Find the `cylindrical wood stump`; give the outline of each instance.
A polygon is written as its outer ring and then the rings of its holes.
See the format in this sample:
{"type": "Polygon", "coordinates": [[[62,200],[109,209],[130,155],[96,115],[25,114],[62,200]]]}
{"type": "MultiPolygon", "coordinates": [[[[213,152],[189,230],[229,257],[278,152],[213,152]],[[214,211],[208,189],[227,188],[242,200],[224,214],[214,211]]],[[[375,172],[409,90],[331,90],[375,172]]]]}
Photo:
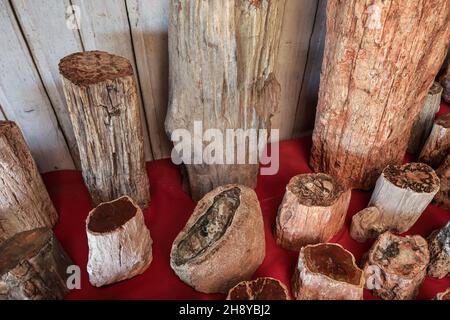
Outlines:
{"type": "Polygon", "coordinates": [[[61,60],[59,67],[69,111],[80,154],[83,176],[92,198],[94,205],[113,200],[125,195],[132,197],[142,207],[147,207],[149,200],[149,183],[145,165],[143,136],[140,113],[135,81],[131,64],[127,59],[100,51],[91,51],[69,55],[61,60]]]}
{"type": "Polygon", "coordinates": [[[441,279],[450,275],[450,221],[442,229],[434,231],[429,237],[428,241],[430,256],[430,262],[428,266],[428,274],[429,276],[441,279]]]}
{"type": "Polygon", "coordinates": [[[144,272],[148,267],[152,261],[152,241],[150,233],[145,224],[144,217],[141,209],[128,197],[122,197],[116,200],[101,204],[96,208],[90,212],[86,225],[89,249],[89,258],[87,268],[89,275],[89,280],[91,284],[98,287],[131,278],[144,272]]]}
{"type": "Polygon", "coordinates": [[[2,243],[0,247],[0,300],[46,300],[63,299],[65,295],[69,290],[67,286],[67,268],[73,263],[64,250],[49,228],[41,228],[22,232],[2,243]]]}
{"type": "Polygon", "coordinates": [[[292,281],[292,291],[297,300],[363,300],[363,295],[364,279],[362,270],[355,264],[355,259],[351,253],[338,244],[317,244],[303,247],[300,251],[298,263],[292,281]]]}
{"type": "Polygon", "coordinates": [[[433,169],[427,165],[422,163],[408,163],[404,165],[390,165],[385,168],[377,182],[368,206],[374,206],[378,208],[381,213],[377,222],[381,229],[402,233],[410,229],[419,218],[423,212],[433,199],[439,189],[440,183],[439,179],[433,169]]]}
{"type": "Polygon", "coordinates": [[[447,114],[442,115],[436,119],[431,132],[421,152],[419,157],[419,161],[429,164],[432,167],[436,169],[444,160],[447,155],[450,154],[450,113],[445,113],[447,114]]]}
{"type": "Polygon", "coordinates": [[[435,298],[435,300],[450,300],[450,288],[447,289],[443,292],[438,293],[435,298]]]}
{"type": "Polygon", "coordinates": [[[382,233],[384,232],[386,227],[383,223],[382,214],[377,207],[371,206],[373,207],[368,207],[355,214],[352,219],[350,230],[350,234],[353,239],[359,242],[364,242],[369,239],[376,238],[382,233]]]}
{"type": "Polygon", "coordinates": [[[229,300],[290,300],[289,292],[286,286],[278,280],[269,277],[265,277],[250,281],[244,281],[240,283],[234,287],[229,291],[226,299],[229,300]]]}
{"type": "Polygon", "coordinates": [[[14,122],[6,121],[0,121],[0,236],[0,243],[20,232],[41,227],[53,227],[59,217],[51,201],[41,177],[27,145],[19,128],[14,122]]]}
{"type": "Polygon", "coordinates": [[[366,280],[366,287],[382,298],[388,300],[410,300],[415,298],[426,274],[427,265],[429,261],[429,254],[427,241],[420,236],[416,235],[403,237],[395,235],[389,232],[384,232],[373,245],[368,254],[364,269],[366,280]]]}
{"type": "Polygon", "coordinates": [[[440,188],[438,192],[433,199],[433,203],[440,207],[444,209],[450,210],[450,153],[436,171],[436,175],[437,174],[440,180],[440,188]]]}
{"type": "Polygon", "coordinates": [[[286,192],[278,211],[275,229],[275,236],[278,244],[287,249],[298,250],[304,245],[330,241],[329,240],[342,228],[350,201],[351,194],[351,190],[346,190],[331,176],[326,174],[319,173],[315,174],[304,174],[298,175],[292,178],[286,188],[286,192]]]}
{"type": "Polygon", "coordinates": [[[220,292],[225,293],[239,282],[250,279],[265,257],[265,240],[263,220],[259,203],[255,192],[250,188],[239,185],[227,185],[215,189],[206,195],[197,205],[186,225],[176,238],[173,244],[170,257],[170,263],[172,268],[182,281],[193,287],[195,290],[207,293],[215,293],[220,292]]]}
{"type": "Polygon", "coordinates": [[[324,172],[332,175],[348,187],[368,189],[372,187],[382,170],[389,164],[401,164],[405,153],[412,125],[431,85],[446,55],[450,34],[449,14],[450,4],[449,0],[412,1],[408,0],[387,0],[383,1],[328,1],[325,48],[315,126],[313,136],[313,144],[310,163],[315,172],[324,172]]]}

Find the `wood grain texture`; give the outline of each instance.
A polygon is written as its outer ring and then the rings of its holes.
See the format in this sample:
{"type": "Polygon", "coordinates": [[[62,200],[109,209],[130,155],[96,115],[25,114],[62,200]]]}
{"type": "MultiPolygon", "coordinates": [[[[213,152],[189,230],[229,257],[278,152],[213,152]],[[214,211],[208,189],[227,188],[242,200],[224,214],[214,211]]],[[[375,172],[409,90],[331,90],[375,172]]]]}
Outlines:
{"type": "Polygon", "coordinates": [[[441,279],[450,275],[450,220],[443,228],[433,231],[428,238],[428,246],[430,254],[430,262],[428,266],[427,273],[430,276],[436,278],[441,279]]]}
{"type": "Polygon", "coordinates": [[[445,158],[450,152],[450,112],[437,117],[434,123],[431,132],[422,149],[419,156],[419,161],[429,164],[432,168],[438,168],[445,158]]]}

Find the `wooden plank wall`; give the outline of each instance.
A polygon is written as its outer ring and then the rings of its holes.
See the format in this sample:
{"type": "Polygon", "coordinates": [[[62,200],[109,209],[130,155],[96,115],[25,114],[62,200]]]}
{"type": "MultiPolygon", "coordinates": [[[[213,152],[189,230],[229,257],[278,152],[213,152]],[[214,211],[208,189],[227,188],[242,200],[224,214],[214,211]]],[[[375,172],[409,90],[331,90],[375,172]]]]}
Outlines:
{"type": "MultiPolygon", "coordinates": [[[[141,111],[144,128],[146,160],[169,157],[171,148],[163,128],[168,98],[168,56],[167,39],[169,0],[0,0],[0,42],[2,49],[0,53],[0,119],[16,120],[23,132],[41,171],[79,168],[79,156],[62,89],[57,65],[61,58],[73,52],[87,50],[103,50],[126,57],[132,62],[141,99],[141,111]],[[71,5],[81,8],[81,21],[78,29],[71,29],[66,27],[67,8],[71,5]]],[[[325,14],[326,0],[287,0],[284,15],[277,76],[282,88],[280,112],[273,117],[273,128],[280,128],[280,139],[289,139],[312,129],[320,74],[325,28],[325,14]]]]}

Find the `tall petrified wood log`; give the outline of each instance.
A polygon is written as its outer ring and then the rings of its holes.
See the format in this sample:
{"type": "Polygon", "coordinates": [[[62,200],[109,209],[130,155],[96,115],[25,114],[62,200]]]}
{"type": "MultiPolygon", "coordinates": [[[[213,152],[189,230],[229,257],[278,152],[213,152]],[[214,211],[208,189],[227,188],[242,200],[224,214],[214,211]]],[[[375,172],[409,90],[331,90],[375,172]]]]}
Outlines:
{"type": "Polygon", "coordinates": [[[431,132],[421,152],[419,157],[419,161],[426,163],[435,168],[439,167],[439,166],[444,160],[447,155],[450,154],[450,113],[445,113],[447,114],[442,115],[436,119],[431,132]]]}
{"type": "Polygon", "coordinates": [[[0,243],[5,240],[20,232],[41,227],[53,227],[59,217],[52,203],[27,145],[19,128],[14,122],[6,121],[0,121],[0,231],[0,243]]]}
{"type": "Polygon", "coordinates": [[[428,266],[428,274],[429,276],[441,279],[449,275],[450,275],[450,222],[448,222],[446,226],[439,230],[436,230],[429,236],[428,241],[430,256],[430,262],[428,266]]]}
{"type": "MultiPolygon", "coordinates": [[[[270,117],[277,109],[280,86],[274,76],[285,1],[254,0],[230,1],[184,1],[171,0],[169,22],[170,99],[166,122],[166,130],[170,136],[176,129],[187,129],[193,137],[200,138],[207,129],[218,129],[225,137],[226,129],[255,129],[259,140],[264,136],[257,129],[270,129],[270,117]],[[194,124],[197,120],[201,122],[202,127],[198,134],[194,129],[194,124]]],[[[230,183],[236,183],[255,188],[258,165],[249,159],[257,159],[257,151],[249,148],[255,146],[255,142],[247,142],[244,164],[233,161],[222,161],[222,155],[214,164],[194,163],[195,153],[209,143],[201,142],[199,144],[191,143],[192,153],[190,161],[185,161],[191,194],[194,200],[198,200],[213,188],[230,183]]],[[[229,154],[236,157],[236,148],[229,154]]]]}
{"type": "Polygon", "coordinates": [[[401,237],[388,232],[384,232],[373,245],[368,254],[364,269],[366,280],[366,287],[382,298],[388,300],[409,300],[415,298],[426,274],[427,265],[429,261],[429,254],[427,241],[419,235],[401,237]]]}
{"type": "Polygon", "coordinates": [[[349,187],[367,189],[373,186],[381,171],[389,164],[400,164],[405,153],[412,124],[445,57],[450,36],[450,2],[446,0],[415,1],[405,0],[388,0],[384,1],[328,1],[326,40],[317,113],[313,138],[312,154],[310,163],[316,172],[323,172],[331,174],[349,187]]]}
{"type": "Polygon", "coordinates": [[[138,98],[131,64],[127,59],[100,51],[91,51],[69,55],[61,60],[59,67],[69,111],[79,149],[84,180],[90,192],[94,205],[113,200],[125,195],[132,197],[142,207],[146,207],[149,200],[149,184],[145,164],[142,129],[138,98]]]}
{"type": "Polygon", "coordinates": [[[292,281],[292,287],[293,293],[297,300],[363,300],[363,295],[364,279],[362,270],[356,265],[353,255],[338,244],[317,244],[303,247],[300,251],[298,263],[292,281]]]}
{"type": "Polygon", "coordinates": [[[450,210],[450,153],[445,159],[440,166],[436,171],[436,173],[440,180],[440,188],[438,192],[433,199],[433,203],[440,207],[444,209],[450,210]]]}
{"type": "Polygon", "coordinates": [[[122,197],[116,200],[101,204],[96,208],[90,212],[86,225],[89,249],[89,258],[87,268],[89,275],[89,280],[91,284],[98,287],[131,278],[144,272],[148,267],[152,261],[152,241],[150,233],[145,224],[142,210],[128,197],[122,197]]]}
{"type": "Polygon", "coordinates": [[[298,250],[305,245],[329,241],[341,228],[343,225],[349,204],[351,195],[351,191],[343,188],[332,176],[326,174],[319,173],[315,174],[304,174],[298,175],[292,178],[286,188],[286,192],[278,211],[275,230],[275,236],[278,244],[287,249],[298,250]]]}
{"type": "Polygon", "coordinates": [[[278,280],[271,278],[265,277],[250,281],[244,281],[238,284],[229,291],[227,296],[227,300],[290,300],[289,296],[289,292],[286,286],[278,280]]]}
{"type": "Polygon", "coordinates": [[[435,298],[435,300],[450,300],[450,288],[447,289],[443,292],[437,294],[435,298]]]}
{"type": "Polygon", "coordinates": [[[0,300],[47,300],[62,299],[69,290],[67,286],[67,267],[73,264],[71,260],[65,252],[49,228],[44,227],[19,233],[1,244],[0,249],[0,300]]]}
{"type": "Polygon", "coordinates": [[[250,279],[265,257],[265,240],[262,214],[256,194],[252,189],[241,185],[227,185],[215,189],[207,194],[197,205],[186,225],[176,238],[173,244],[170,257],[171,266],[180,279],[198,291],[209,293],[221,292],[225,293],[239,282],[250,279]]]}

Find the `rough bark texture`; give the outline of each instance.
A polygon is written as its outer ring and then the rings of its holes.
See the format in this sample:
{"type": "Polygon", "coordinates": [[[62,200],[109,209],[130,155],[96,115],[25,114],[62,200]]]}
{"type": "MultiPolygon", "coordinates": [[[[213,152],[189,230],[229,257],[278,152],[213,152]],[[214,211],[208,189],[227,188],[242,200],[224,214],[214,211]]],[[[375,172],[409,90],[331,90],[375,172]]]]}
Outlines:
{"type": "Polygon", "coordinates": [[[198,291],[209,293],[221,292],[225,293],[239,282],[250,279],[265,257],[265,241],[263,219],[257,196],[253,190],[241,185],[227,185],[215,189],[206,195],[197,205],[186,225],[174,241],[171,252],[170,263],[172,268],[180,279],[198,291]]]}
{"type": "Polygon", "coordinates": [[[441,279],[449,275],[450,275],[450,222],[448,222],[446,226],[439,230],[434,231],[429,237],[428,241],[430,256],[430,262],[428,266],[428,274],[429,276],[441,279]]]}
{"type": "Polygon", "coordinates": [[[437,294],[435,298],[435,300],[450,300],[450,288],[447,289],[443,292],[437,294]]]}
{"type": "Polygon", "coordinates": [[[362,270],[357,267],[353,255],[338,244],[318,244],[316,245],[309,245],[301,249],[298,262],[292,281],[292,287],[293,293],[297,300],[363,300],[363,295],[364,279],[362,270]]]}
{"type": "Polygon", "coordinates": [[[447,114],[442,115],[436,119],[431,132],[421,152],[419,157],[419,161],[429,164],[432,167],[436,169],[444,160],[447,155],[450,154],[450,113],[445,113],[447,114]]]}
{"type": "Polygon", "coordinates": [[[369,239],[376,238],[385,231],[385,226],[382,222],[382,214],[378,208],[371,206],[373,207],[368,207],[362,210],[353,216],[350,229],[350,234],[353,239],[359,242],[364,242],[369,239]]]}
{"type": "Polygon", "coordinates": [[[440,188],[438,192],[434,198],[433,203],[440,207],[444,209],[450,210],[450,153],[444,161],[436,171],[436,173],[440,180],[440,188]]]}
{"type": "Polygon", "coordinates": [[[152,241],[150,233],[145,224],[142,210],[128,197],[123,197],[114,201],[103,203],[90,212],[86,225],[89,249],[89,258],[87,268],[89,275],[89,280],[91,284],[98,287],[131,278],[144,272],[148,267],[152,261],[152,241]]]}
{"type": "Polygon", "coordinates": [[[427,95],[423,106],[417,116],[412,127],[408,145],[408,152],[413,154],[417,154],[421,149],[424,143],[428,137],[431,131],[435,117],[435,114],[440,110],[441,97],[443,90],[442,86],[438,82],[434,82],[427,95]]]}
{"type": "Polygon", "coordinates": [[[368,206],[374,206],[378,208],[381,213],[375,224],[383,230],[389,230],[401,233],[405,232],[412,227],[432,200],[439,189],[440,183],[439,179],[433,169],[427,165],[422,163],[408,163],[404,165],[390,165],[385,168],[377,182],[368,206]]]}
{"type": "Polygon", "coordinates": [[[0,121],[0,231],[0,243],[20,232],[41,227],[53,227],[59,217],[52,203],[27,145],[19,128],[14,122],[4,121],[0,121]]]}
{"type": "Polygon", "coordinates": [[[322,67],[320,91],[313,140],[312,154],[310,163],[315,171],[332,174],[349,187],[367,189],[373,186],[381,171],[389,164],[400,164],[405,153],[412,124],[439,69],[445,56],[450,36],[450,2],[446,0],[414,1],[407,0],[365,1],[329,1],[327,9],[327,30],[324,59],[322,67]]]}
{"type": "Polygon", "coordinates": [[[289,292],[286,286],[278,280],[271,278],[265,277],[250,281],[244,281],[240,283],[231,289],[228,294],[226,299],[229,300],[290,300],[289,292]]]}
{"type": "Polygon", "coordinates": [[[278,244],[287,249],[298,250],[305,245],[329,241],[342,227],[344,222],[350,200],[351,194],[350,190],[344,190],[342,186],[330,175],[318,173],[319,174],[306,174],[298,175],[292,178],[287,186],[285,195],[279,209],[276,221],[275,236],[278,244]]]}
{"type": "Polygon", "coordinates": [[[420,236],[416,235],[403,237],[395,235],[389,232],[384,232],[373,245],[368,254],[364,269],[366,280],[366,287],[385,300],[410,300],[415,298],[426,274],[426,270],[429,259],[429,254],[427,241],[420,236]]]}
{"type": "Polygon", "coordinates": [[[63,299],[65,295],[69,290],[67,287],[67,267],[73,264],[49,228],[41,228],[23,232],[18,234],[4,242],[0,247],[0,300],[24,300],[63,299]]]}
{"type": "MultiPolygon", "coordinates": [[[[274,1],[262,0],[257,2],[248,0],[230,1],[185,1],[171,0],[169,32],[170,86],[169,106],[166,121],[166,130],[170,136],[177,129],[186,129],[193,135],[194,121],[202,121],[203,131],[211,128],[221,130],[225,136],[225,129],[270,129],[270,117],[277,110],[280,90],[280,86],[274,75],[285,0],[274,1]]],[[[236,183],[255,188],[258,165],[250,163],[249,157],[257,157],[257,152],[246,149],[246,164],[186,164],[191,194],[194,200],[198,200],[209,191],[221,185],[236,183]]],[[[192,153],[199,148],[192,144],[192,153]]]]}
{"type": "Polygon", "coordinates": [[[73,127],[79,149],[84,180],[90,192],[94,205],[113,200],[124,195],[130,196],[142,207],[147,207],[149,199],[149,184],[145,166],[143,137],[138,98],[131,65],[127,59],[98,51],[76,53],[68,56],[61,60],[59,67],[62,77],[64,90],[73,127]]]}

